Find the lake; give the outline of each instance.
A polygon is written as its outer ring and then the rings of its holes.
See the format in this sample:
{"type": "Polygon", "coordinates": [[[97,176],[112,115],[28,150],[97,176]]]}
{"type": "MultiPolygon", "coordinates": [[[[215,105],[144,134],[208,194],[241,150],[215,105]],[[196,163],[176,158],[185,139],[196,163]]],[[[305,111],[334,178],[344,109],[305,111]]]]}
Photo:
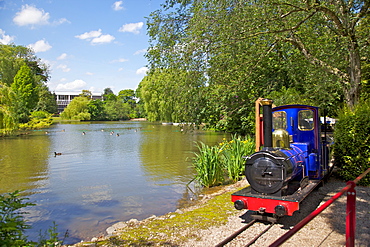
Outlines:
{"type": "Polygon", "coordinates": [[[16,190],[23,190],[25,194],[36,206],[26,208],[29,213],[26,218],[33,227],[27,233],[32,240],[37,240],[40,230],[45,231],[55,222],[61,237],[68,229],[69,235],[66,244],[74,243],[104,234],[106,228],[120,221],[126,221],[133,218],[141,220],[154,215],[163,215],[187,204],[191,198],[196,198],[199,188],[193,183],[187,186],[196,174],[191,166],[192,151],[198,151],[194,143],[201,141],[209,145],[216,145],[224,138],[228,138],[228,134],[194,130],[177,126],[158,123],[126,121],[116,122],[80,122],[58,123],[47,129],[32,131],[27,135],[0,139],[0,193],[12,192],[16,190]],[[55,151],[62,155],[54,155],[55,151]]]}

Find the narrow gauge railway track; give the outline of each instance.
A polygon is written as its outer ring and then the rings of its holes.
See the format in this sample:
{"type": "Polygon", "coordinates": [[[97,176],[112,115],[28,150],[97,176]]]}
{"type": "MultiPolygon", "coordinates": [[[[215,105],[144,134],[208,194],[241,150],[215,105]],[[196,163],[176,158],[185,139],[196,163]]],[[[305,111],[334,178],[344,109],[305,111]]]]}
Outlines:
{"type": "MultiPolygon", "coordinates": [[[[214,247],[220,247],[224,246],[230,242],[234,239],[239,235],[245,231],[257,222],[259,221],[257,220],[253,220],[235,232],[214,247]]],[[[267,227],[259,234],[251,240],[249,240],[251,241],[244,246],[246,247],[252,245],[253,243],[257,241],[258,237],[259,238],[271,228],[275,223],[272,223],[267,227]]]]}

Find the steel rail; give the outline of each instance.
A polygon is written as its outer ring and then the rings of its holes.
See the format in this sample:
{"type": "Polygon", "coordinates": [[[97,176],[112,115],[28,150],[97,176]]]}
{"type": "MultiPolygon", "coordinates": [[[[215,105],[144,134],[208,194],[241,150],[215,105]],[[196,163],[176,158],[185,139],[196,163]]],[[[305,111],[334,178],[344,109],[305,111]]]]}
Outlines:
{"type": "Polygon", "coordinates": [[[263,231],[253,239],[246,245],[245,246],[245,247],[249,247],[251,245],[260,237],[270,229],[275,223],[270,224],[264,231],[263,231]]]}
{"type": "Polygon", "coordinates": [[[225,245],[231,241],[255,223],[257,222],[257,220],[253,220],[246,225],[241,228],[237,231],[235,232],[227,238],[215,246],[216,247],[221,247],[225,245]]]}

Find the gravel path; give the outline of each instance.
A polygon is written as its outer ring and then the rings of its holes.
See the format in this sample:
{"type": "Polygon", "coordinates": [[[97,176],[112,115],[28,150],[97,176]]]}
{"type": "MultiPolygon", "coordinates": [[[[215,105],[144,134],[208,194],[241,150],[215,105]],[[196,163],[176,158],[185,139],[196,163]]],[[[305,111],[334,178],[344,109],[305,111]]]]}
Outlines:
{"type": "MultiPolygon", "coordinates": [[[[343,195],[281,246],[291,247],[302,246],[306,247],[309,246],[345,246],[346,199],[346,195],[343,195]]],[[[280,222],[274,225],[268,232],[255,242],[252,246],[268,246],[314,210],[347,185],[344,182],[331,178],[326,185],[314,191],[301,203],[300,210],[295,213],[293,217],[283,217],[280,222]]],[[[183,246],[200,246],[205,247],[210,246],[214,246],[240,228],[248,222],[252,220],[248,211],[244,210],[237,215],[229,218],[228,224],[218,227],[214,227],[194,233],[199,236],[201,240],[190,240],[183,246]]],[[[356,186],[357,195],[356,208],[356,237],[355,246],[370,246],[370,187],[366,187],[356,186]]],[[[257,223],[240,235],[226,246],[235,247],[244,246],[258,234],[264,230],[267,226],[262,223],[257,223]]]]}

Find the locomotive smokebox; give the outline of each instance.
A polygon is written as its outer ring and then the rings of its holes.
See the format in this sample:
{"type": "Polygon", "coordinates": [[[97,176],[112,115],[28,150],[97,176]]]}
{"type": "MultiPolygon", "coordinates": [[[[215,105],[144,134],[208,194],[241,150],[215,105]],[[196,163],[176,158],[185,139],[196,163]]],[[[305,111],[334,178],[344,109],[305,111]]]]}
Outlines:
{"type": "Polygon", "coordinates": [[[266,150],[270,150],[268,149],[272,148],[272,108],[273,100],[269,99],[263,99],[262,101],[261,99],[261,104],[263,107],[263,133],[264,149],[266,150]]]}

